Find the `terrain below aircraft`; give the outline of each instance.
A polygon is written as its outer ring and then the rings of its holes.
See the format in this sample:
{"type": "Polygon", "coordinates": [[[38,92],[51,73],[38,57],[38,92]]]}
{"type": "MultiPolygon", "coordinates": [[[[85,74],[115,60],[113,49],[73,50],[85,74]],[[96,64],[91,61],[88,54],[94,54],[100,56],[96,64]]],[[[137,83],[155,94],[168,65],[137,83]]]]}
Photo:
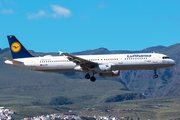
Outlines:
{"type": "Polygon", "coordinates": [[[120,75],[120,70],[154,70],[154,77],[158,78],[157,69],[170,67],[176,64],[175,63],[175,62],[166,55],[158,53],[145,53],[123,54],[116,54],[94,55],[77,55],[79,56],[68,54],[69,53],[60,52],[61,56],[54,56],[48,55],[41,57],[36,57],[31,55],[26,49],[18,40],[15,36],[11,35],[10,35],[8,36],[7,36],[9,43],[13,59],[9,58],[5,58],[5,63],[16,67],[28,69],[37,71],[52,72],[85,72],[85,78],[90,80],[94,82],[96,79],[94,75],[98,74],[101,76],[105,76],[109,77],[118,76],[120,75]]]}

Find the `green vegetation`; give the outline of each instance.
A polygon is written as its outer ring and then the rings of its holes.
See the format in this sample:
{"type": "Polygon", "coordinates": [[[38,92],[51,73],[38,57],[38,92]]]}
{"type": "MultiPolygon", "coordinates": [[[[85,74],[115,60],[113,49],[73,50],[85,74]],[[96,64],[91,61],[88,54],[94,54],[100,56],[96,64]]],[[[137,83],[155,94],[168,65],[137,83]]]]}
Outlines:
{"type": "Polygon", "coordinates": [[[132,93],[128,94],[124,94],[115,96],[108,98],[107,98],[105,102],[119,102],[127,100],[131,100],[140,99],[145,99],[145,97],[141,94],[135,93],[132,93]]]}
{"type": "Polygon", "coordinates": [[[145,120],[149,119],[156,120],[169,120],[173,118],[178,118],[180,115],[179,111],[180,103],[180,98],[157,98],[155,99],[134,100],[120,102],[104,103],[93,103],[95,104],[89,103],[79,103],[68,105],[58,105],[54,106],[46,105],[40,105],[36,106],[28,105],[22,106],[24,105],[16,105],[7,107],[15,111],[15,115],[13,115],[14,118],[19,119],[23,117],[30,117],[34,116],[43,115],[54,113],[62,113],[60,114],[70,111],[68,110],[75,111],[78,115],[82,116],[86,116],[103,115],[108,116],[110,115],[120,117],[127,117],[135,119],[140,118],[140,120],[145,120]]]}
{"type": "MultiPolygon", "coordinates": [[[[97,115],[113,115],[119,117],[126,117],[136,119],[144,120],[148,119],[159,120],[167,120],[180,117],[179,109],[180,107],[180,98],[174,96],[180,96],[179,77],[180,76],[179,57],[180,44],[177,44],[169,47],[162,47],[162,46],[150,48],[140,51],[135,51],[138,52],[153,52],[152,51],[164,53],[176,60],[177,64],[175,67],[157,71],[160,77],[157,79],[152,79],[153,71],[121,71],[121,76],[114,78],[97,77],[97,81],[93,83],[91,81],[84,79],[84,74],[80,73],[59,74],[57,73],[47,73],[31,71],[12,67],[4,64],[4,60],[3,57],[11,57],[9,49],[0,50],[0,106],[6,107],[15,111],[14,118],[19,119],[26,117],[29,117],[54,113],[63,113],[71,110],[76,112],[80,115],[92,116],[97,115]],[[153,97],[159,97],[154,100],[153,97]],[[146,99],[143,99],[145,95],[146,99]],[[172,97],[165,97],[170,96],[172,97]]],[[[91,50],[78,53],[79,54],[83,54],[114,53],[132,53],[132,51],[109,51],[106,49],[103,48],[92,51],[91,50]]],[[[36,53],[31,50],[31,53],[38,56],[40,55],[44,55],[44,53],[36,53]]],[[[49,53],[53,55],[57,53],[49,53]]]]}
{"type": "Polygon", "coordinates": [[[53,98],[52,99],[50,102],[50,105],[63,105],[72,104],[74,103],[70,101],[66,98],[61,96],[53,98]]]}

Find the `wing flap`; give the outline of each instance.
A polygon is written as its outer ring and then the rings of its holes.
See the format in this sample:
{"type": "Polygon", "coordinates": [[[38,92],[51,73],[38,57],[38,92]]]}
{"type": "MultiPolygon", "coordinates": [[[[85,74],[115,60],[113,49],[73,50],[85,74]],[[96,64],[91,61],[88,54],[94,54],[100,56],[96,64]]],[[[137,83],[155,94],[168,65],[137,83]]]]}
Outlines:
{"type": "Polygon", "coordinates": [[[77,64],[78,65],[80,65],[83,69],[87,69],[88,68],[89,69],[94,67],[98,64],[97,63],[84,59],[70,54],[61,52],[61,55],[67,56],[67,58],[68,60],[73,62],[77,64]]]}

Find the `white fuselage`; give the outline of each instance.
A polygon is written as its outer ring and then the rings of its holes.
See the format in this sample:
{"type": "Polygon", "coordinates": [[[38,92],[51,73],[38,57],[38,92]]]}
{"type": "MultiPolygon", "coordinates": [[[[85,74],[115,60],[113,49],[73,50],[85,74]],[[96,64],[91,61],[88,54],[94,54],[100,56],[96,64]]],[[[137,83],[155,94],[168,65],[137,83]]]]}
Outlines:
{"type": "MultiPolygon", "coordinates": [[[[99,64],[111,64],[111,70],[143,70],[141,69],[150,70],[154,70],[156,69],[170,67],[174,65],[175,64],[174,60],[170,59],[170,58],[163,54],[155,53],[139,53],[135,54],[119,54],[99,55],[80,55],[76,57],[82,58],[99,64]]],[[[78,65],[72,61],[68,60],[66,56],[52,56],[48,55],[43,57],[37,57],[25,58],[13,59],[21,62],[23,63],[15,63],[11,61],[7,60],[4,62],[7,64],[9,64],[17,67],[29,69],[38,71],[53,72],[76,72],[82,71],[78,65]]]]}

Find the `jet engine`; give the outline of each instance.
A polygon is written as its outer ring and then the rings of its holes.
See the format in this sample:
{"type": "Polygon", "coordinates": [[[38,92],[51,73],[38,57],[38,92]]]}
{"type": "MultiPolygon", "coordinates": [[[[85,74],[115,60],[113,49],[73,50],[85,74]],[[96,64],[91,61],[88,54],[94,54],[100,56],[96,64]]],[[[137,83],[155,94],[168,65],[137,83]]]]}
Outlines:
{"type": "Polygon", "coordinates": [[[100,76],[110,77],[119,76],[120,75],[120,71],[118,70],[113,70],[113,71],[106,73],[99,73],[100,76]]]}
{"type": "Polygon", "coordinates": [[[111,71],[112,69],[112,65],[110,64],[101,64],[97,66],[91,69],[91,70],[95,71],[99,73],[106,73],[111,71]]]}

